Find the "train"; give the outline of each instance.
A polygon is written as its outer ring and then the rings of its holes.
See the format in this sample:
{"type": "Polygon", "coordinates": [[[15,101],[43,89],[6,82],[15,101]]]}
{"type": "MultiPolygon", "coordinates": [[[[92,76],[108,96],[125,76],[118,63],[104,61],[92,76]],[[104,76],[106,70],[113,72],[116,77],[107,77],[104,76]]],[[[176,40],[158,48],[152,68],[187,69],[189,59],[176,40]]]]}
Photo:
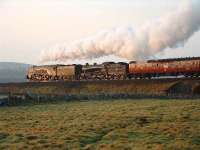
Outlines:
{"type": "Polygon", "coordinates": [[[91,64],[86,63],[85,65],[76,64],[68,65],[60,65],[62,64],[52,65],[32,66],[28,69],[27,78],[30,81],[73,81],[96,80],[120,80],[143,79],[149,79],[157,77],[166,77],[170,76],[175,77],[179,76],[190,77],[200,77],[200,57],[189,57],[185,58],[175,58],[167,59],[149,60],[141,62],[142,61],[132,61],[128,63],[124,62],[117,62],[119,63],[111,62],[106,62],[99,64],[95,63],[91,64]]]}

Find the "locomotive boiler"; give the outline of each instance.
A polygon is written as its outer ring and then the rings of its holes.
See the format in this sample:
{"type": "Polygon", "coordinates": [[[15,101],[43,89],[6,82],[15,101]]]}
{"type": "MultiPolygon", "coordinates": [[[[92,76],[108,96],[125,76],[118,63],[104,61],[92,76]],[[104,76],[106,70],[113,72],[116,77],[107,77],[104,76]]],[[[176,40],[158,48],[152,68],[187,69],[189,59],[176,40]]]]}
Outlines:
{"type": "Polygon", "coordinates": [[[34,66],[30,67],[27,74],[27,79],[31,81],[67,81],[78,80],[76,81],[83,80],[121,80],[140,79],[145,78],[149,79],[157,77],[163,77],[170,76],[174,77],[178,76],[191,77],[200,77],[200,57],[193,57],[191,58],[182,58],[168,59],[150,60],[143,62],[132,61],[129,63],[121,62],[117,63],[113,62],[107,62],[100,64],[94,64],[76,65],[78,64],[70,65],[54,65],[34,66]]]}

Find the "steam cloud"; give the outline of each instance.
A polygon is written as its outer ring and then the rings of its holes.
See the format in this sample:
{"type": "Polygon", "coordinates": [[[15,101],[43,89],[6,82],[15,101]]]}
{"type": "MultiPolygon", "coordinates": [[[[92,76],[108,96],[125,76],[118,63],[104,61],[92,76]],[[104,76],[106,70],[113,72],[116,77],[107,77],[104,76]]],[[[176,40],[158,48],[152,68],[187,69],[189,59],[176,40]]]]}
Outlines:
{"type": "Polygon", "coordinates": [[[164,49],[177,47],[182,45],[196,32],[197,32],[200,26],[200,0],[189,0],[188,2],[179,8],[174,12],[167,14],[156,21],[150,22],[135,30],[133,27],[121,28],[114,28],[109,30],[105,30],[100,32],[93,36],[77,41],[75,41],[70,44],[58,45],[51,49],[42,51],[40,58],[42,62],[53,61],[62,61],[78,59],[87,59],[98,58],[104,56],[110,55],[114,55],[131,60],[132,59],[139,60],[143,60],[163,51],[164,49]]]}

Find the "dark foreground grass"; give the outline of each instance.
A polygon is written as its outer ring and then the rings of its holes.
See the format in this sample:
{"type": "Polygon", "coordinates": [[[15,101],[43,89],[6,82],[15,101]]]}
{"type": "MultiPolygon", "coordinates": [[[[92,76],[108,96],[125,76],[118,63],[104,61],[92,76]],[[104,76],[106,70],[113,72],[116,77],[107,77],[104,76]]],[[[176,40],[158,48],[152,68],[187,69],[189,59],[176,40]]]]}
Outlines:
{"type": "Polygon", "coordinates": [[[99,101],[77,102],[72,102],[57,104],[38,105],[34,106],[8,107],[0,108],[0,149],[67,149],[86,149],[90,150],[97,149],[117,149],[121,150],[126,149],[143,150],[147,149],[160,150],[164,149],[177,150],[200,150],[200,100],[117,100],[115,101],[99,101]]]}

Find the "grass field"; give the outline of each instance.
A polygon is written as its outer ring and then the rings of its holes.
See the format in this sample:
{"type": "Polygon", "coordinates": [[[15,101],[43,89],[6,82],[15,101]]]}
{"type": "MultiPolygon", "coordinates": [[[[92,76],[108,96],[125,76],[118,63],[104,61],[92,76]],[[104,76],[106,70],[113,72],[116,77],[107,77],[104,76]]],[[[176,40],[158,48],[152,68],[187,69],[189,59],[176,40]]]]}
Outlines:
{"type": "Polygon", "coordinates": [[[0,108],[0,149],[54,149],[85,149],[90,150],[97,149],[130,150],[128,149],[140,150],[147,149],[160,150],[164,149],[169,150],[200,150],[200,100],[115,100],[109,101],[98,101],[76,102],[70,102],[55,104],[50,104],[29,106],[7,107],[0,108]]]}

